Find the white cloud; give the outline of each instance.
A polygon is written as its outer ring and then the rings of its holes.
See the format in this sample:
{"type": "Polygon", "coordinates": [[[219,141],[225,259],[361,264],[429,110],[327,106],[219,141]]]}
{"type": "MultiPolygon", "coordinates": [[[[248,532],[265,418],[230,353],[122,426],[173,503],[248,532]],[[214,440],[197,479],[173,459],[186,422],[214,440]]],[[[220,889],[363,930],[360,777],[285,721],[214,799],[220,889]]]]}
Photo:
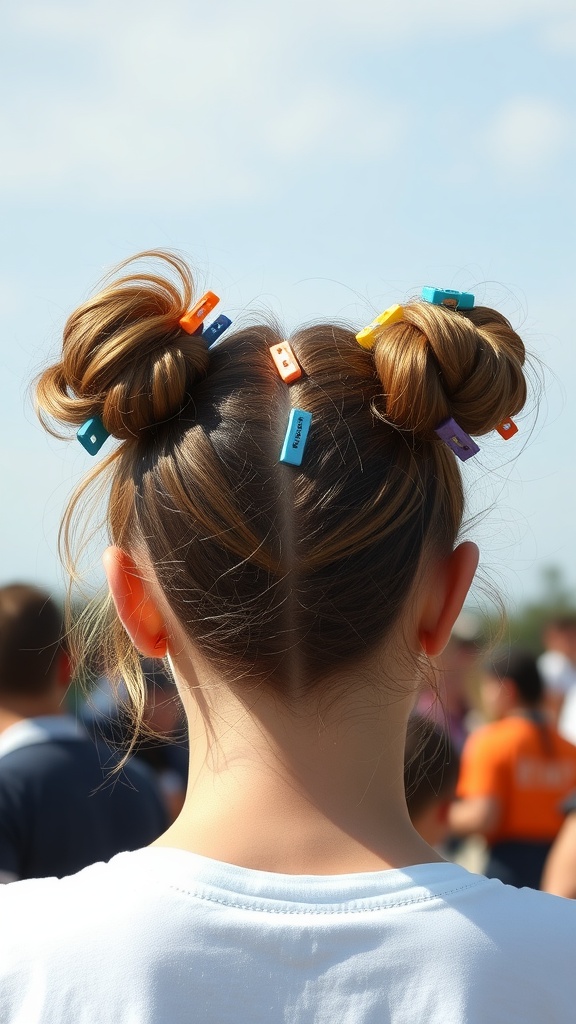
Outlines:
{"type": "Polygon", "coordinates": [[[404,136],[401,104],[379,104],[360,92],[346,91],[342,87],[330,88],[320,84],[302,92],[274,119],[269,129],[268,138],[274,150],[289,157],[301,158],[320,149],[326,156],[335,156],[346,162],[364,161],[385,154],[392,156],[397,150],[404,136]]]}
{"type": "Polygon", "coordinates": [[[307,6],[305,0],[296,0],[298,6],[311,8],[329,25],[342,25],[349,33],[360,32],[376,27],[388,30],[389,36],[387,40],[392,47],[397,43],[396,33],[408,34],[414,39],[439,35],[446,37],[460,36],[471,31],[488,32],[504,28],[515,23],[525,24],[535,20],[545,19],[573,12],[573,0],[484,0],[480,3],[453,0],[357,0],[352,4],[347,0],[315,0],[307,6]]]}
{"type": "MultiPolygon", "coordinates": [[[[318,161],[334,156],[353,161],[363,154],[394,152],[402,138],[402,125],[409,121],[404,105],[393,98],[377,104],[368,86],[343,78],[337,56],[361,40],[367,54],[413,44],[436,34],[459,36],[472,30],[490,31],[512,22],[554,18],[570,9],[574,0],[487,0],[482,4],[464,4],[459,0],[355,0],[296,0],[271,7],[260,0],[246,0],[242,6],[218,0],[205,7],[180,0],[166,0],[161,7],[149,0],[40,3],[23,2],[10,8],[13,48],[23,47],[25,67],[12,69],[19,87],[3,90],[7,100],[0,115],[0,186],[6,193],[37,196],[76,191],[95,202],[163,199],[185,207],[214,199],[235,201],[267,194],[280,171],[293,172],[294,158],[318,161]]],[[[523,148],[534,156],[540,143],[517,110],[493,130],[497,147],[510,163],[523,148]],[[508,139],[508,123],[512,123],[513,139],[508,139]]],[[[543,117],[548,138],[557,146],[554,123],[543,117]]]]}
{"type": "Polygon", "coordinates": [[[94,58],[94,70],[88,84],[79,76],[72,91],[65,77],[50,88],[31,77],[14,102],[0,114],[0,137],[5,154],[0,163],[0,187],[20,194],[33,187],[36,193],[78,185],[96,199],[143,198],[156,194],[160,182],[165,182],[174,201],[188,203],[217,197],[236,200],[267,191],[269,175],[295,155],[312,159],[333,154],[352,159],[366,147],[381,151],[383,138],[393,150],[392,135],[399,136],[399,107],[376,108],[372,98],[353,88],[318,86],[313,66],[303,65],[301,76],[294,78],[291,52],[275,19],[266,19],[255,31],[245,13],[195,25],[177,2],[150,14],[138,7],[138,18],[128,19],[126,6],[114,18],[114,32],[102,31],[107,22],[105,2],[96,17],[95,10],[82,8],[68,22],[63,7],[55,10],[48,19],[41,7],[26,30],[59,38],[61,28],[68,46],[94,58]]]}
{"type": "MultiPolygon", "coordinates": [[[[150,0],[123,0],[122,5],[110,0],[79,4],[74,0],[63,0],[59,3],[29,2],[23,1],[10,12],[14,24],[54,38],[97,37],[114,45],[115,40],[125,42],[127,31],[138,34],[141,24],[155,25],[161,34],[164,26],[171,26],[179,39],[201,38],[207,26],[226,36],[230,24],[249,26],[251,36],[258,40],[270,39],[274,35],[285,44],[315,25],[327,37],[345,28],[348,34],[371,27],[388,28],[391,32],[408,30],[417,37],[436,29],[445,35],[456,34],[473,28],[486,32],[512,24],[573,14],[573,0],[485,0],[481,3],[464,3],[460,0],[357,0],[292,0],[286,3],[277,2],[272,10],[264,0],[245,0],[240,8],[233,0],[214,0],[210,7],[181,0],[165,0],[161,8],[150,0]]],[[[397,40],[391,36],[381,41],[392,46],[397,40]]]]}
{"type": "Polygon", "coordinates": [[[487,154],[493,163],[506,174],[514,175],[519,183],[525,178],[532,179],[550,168],[561,156],[574,137],[574,122],[565,112],[553,104],[541,98],[518,97],[504,104],[487,130],[484,139],[487,154]]]}
{"type": "Polygon", "coordinates": [[[576,17],[573,15],[565,20],[559,21],[550,26],[545,35],[545,40],[551,49],[557,52],[564,53],[576,53],[576,17]]]}
{"type": "Polygon", "coordinates": [[[65,71],[44,81],[31,69],[16,98],[0,115],[0,137],[5,155],[0,163],[0,185],[22,193],[32,185],[40,192],[80,182],[84,190],[93,190],[95,197],[113,198],[115,189],[129,196],[147,196],[163,179],[171,190],[205,198],[217,194],[236,199],[262,184],[257,162],[239,154],[246,150],[245,139],[250,123],[253,133],[260,117],[265,118],[267,101],[260,88],[257,40],[251,38],[247,26],[229,20],[225,29],[215,25],[191,26],[185,10],[172,3],[160,14],[129,4],[117,9],[105,0],[100,7],[75,8],[67,21],[68,8],[53,9],[48,19],[43,8],[28,11],[27,31],[52,36],[71,58],[82,56],[91,69],[87,81],[80,72],[71,79],[65,71]]]}

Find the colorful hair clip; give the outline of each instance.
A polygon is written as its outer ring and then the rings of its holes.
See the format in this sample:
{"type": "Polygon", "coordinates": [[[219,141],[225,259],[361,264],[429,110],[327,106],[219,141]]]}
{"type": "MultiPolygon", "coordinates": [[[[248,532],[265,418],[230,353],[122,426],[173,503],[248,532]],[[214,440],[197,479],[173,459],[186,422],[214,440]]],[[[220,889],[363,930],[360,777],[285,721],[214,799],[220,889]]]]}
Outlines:
{"type": "Polygon", "coordinates": [[[423,287],[421,294],[421,298],[430,303],[458,310],[474,309],[474,303],[475,299],[473,294],[449,289],[440,289],[432,287],[423,287]]]}
{"type": "Polygon", "coordinates": [[[376,332],[381,328],[402,320],[404,311],[401,305],[396,304],[387,309],[377,317],[365,328],[356,335],[357,342],[365,349],[372,349],[376,340],[376,332]]]}
{"type": "Polygon", "coordinates": [[[104,427],[101,419],[98,415],[90,418],[83,423],[77,432],[77,438],[80,443],[90,455],[96,455],[109,436],[109,432],[104,427]]]}
{"type": "Polygon", "coordinates": [[[453,418],[447,418],[438,425],[435,432],[451,449],[461,461],[465,461],[477,454],[480,449],[468,434],[461,429],[453,418]]]}
{"type": "Polygon", "coordinates": [[[212,311],[219,301],[219,297],[214,293],[209,291],[183,316],[179,319],[179,324],[186,333],[192,335],[200,331],[204,320],[208,313],[212,311]]]}
{"type": "Polygon", "coordinates": [[[232,323],[231,319],[222,314],[207,328],[203,332],[202,336],[209,348],[213,347],[221,335],[232,323]]]}
{"type": "Polygon", "coordinates": [[[289,383],[301,377],[302,375],[302,370],[292,350],[290,345],[287,340],[270,347],[270,352],[279,373],[285,383],[289,383]]]}
{"type": "Polygon", "coordinates": [[[494,427],[503,439],[507,440],[518,433],[518,427],[510,417],[509,417],[494,427]]]}
{"type": "Polygon", "coordinates": [[[279,460],[281,462],[297,466],[301,465],[308,434],[312,420],[312,413],[296,408],[291,408],[287,429],[279,460]]]}

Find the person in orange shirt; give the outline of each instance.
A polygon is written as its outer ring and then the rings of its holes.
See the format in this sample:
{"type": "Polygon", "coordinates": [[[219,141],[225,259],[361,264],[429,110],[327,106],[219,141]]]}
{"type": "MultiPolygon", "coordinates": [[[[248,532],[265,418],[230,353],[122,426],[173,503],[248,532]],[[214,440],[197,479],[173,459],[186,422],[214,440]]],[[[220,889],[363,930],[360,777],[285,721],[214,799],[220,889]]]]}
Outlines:
{"type": "Polygon", "coordinates": [[[478,730],[469,737],[463,749],[456,801],[450,809],[450,824],[454,833],[461,836],[476,833],[484,835],[488,843],[489,853],[485,874],[509,884],[539,888],[544,862],[563,821],[561,803],[576,786],[576,747],[563,738],[548,721],[543,710],[544,686],[535,660],[530,654],[513,649],[495,657],[486,665],[482,681],[482,700],[489,717],[496,720],[478,730]]]}

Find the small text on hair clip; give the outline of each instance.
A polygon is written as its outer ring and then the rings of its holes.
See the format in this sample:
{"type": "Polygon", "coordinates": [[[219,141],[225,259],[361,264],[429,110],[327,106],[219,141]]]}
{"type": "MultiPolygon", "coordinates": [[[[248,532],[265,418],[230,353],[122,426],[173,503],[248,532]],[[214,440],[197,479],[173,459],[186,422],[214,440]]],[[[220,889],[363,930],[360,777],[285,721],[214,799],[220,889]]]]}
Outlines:
{"type": "Polygon", "coordinates": [[[270,347],[270,352],[280,376],[285,383],[289,383],[301,377],[302,371],[290,345],[286,340],[270,347]]]}
{"type": "Polygon", "coordinates": [[[190,310],[179,319],[179,325],[187,333],[192,335],[199,331],[206,316],[220,302],[219,298],[215,293],[208,291],[190,310]]]}
{"type": "Polygon", "coordinates": [[[202,337],[206,342],[209,349],[214,346],[222,334],[232,323],[231,319],[222,314],[207,328],[203,332],[202,337]]]}
{"type": "Polygon", "coordinates": [[[297,466],[301,465],[308,434],[312,420],[312,414],[304,410],[291,408],[285,437],[279,460],[281,462],[297,466]]]}
{"type": "Polygon", "coordinates": [[[438,425],[435,432],[451,449],[458,458],[462,461],[466,461],[478,453],[480,449],[479,447],[466,432],[461,429],[453,418],[447,418],[438,425]]]}
{"type": "Polygon", "coordinates": [[[422,288],[421,298],[430,303],[457,310],[462,310],[473,309],[475,298],[473,294],[450,289],[440,289],[427,286],[422,288]]]}

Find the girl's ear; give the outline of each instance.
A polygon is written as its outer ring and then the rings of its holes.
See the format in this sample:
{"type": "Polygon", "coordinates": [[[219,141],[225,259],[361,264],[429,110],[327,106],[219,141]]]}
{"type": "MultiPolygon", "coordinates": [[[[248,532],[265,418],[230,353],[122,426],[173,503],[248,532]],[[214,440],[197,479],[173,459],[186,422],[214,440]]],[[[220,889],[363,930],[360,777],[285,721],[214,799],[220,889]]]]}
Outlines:
{"type": "Polygon", "coordinates": [[[427,590],[423,604],[418,631],[418,638],[424,652],[430,657],[437,657],[447,645],[454,624],[461,610],[476,571],[479,559],[479,549],[473,542],[464,542],[434,566],[434,570],[426,584],[427,590]]]}
{"type": "Polygon", "coordinates": [[[56,671],[56,677],[58,685],[61,690],[66,691],[70,685],[72,679],[73,673],[72,663],[70,655],[66,647],[62,646],[57,658],[56,671]]]}
{"type": "Polygon", "coordinates": [[[136,648],[146,657],[161,658],[167,654],[167,626],[152,595],[144,574],[128,553],[117,547],[108,547],[104,553],[103,561],[110,591],[119,617],[136,648]]]}

